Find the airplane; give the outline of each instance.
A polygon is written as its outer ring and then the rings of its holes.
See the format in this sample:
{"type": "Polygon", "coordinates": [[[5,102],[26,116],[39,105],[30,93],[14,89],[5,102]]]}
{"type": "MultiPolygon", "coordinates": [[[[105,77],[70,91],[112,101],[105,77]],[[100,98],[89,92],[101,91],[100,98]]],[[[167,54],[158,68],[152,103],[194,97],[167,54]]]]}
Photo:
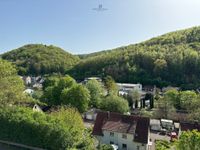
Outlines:
{"type": "Polygon", "coordinates": [[[98,8],[93,8],[93,10],[98,11],[102,11],[109,10],[107,8],[103,8],[103,5],[101,4],[99,4],[98,8]]]}

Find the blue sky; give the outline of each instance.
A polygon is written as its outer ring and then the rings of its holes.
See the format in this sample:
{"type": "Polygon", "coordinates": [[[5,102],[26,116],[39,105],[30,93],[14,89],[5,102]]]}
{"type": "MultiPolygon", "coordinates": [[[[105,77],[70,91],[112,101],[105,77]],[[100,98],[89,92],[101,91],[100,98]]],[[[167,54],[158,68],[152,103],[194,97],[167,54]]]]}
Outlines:
{"type": "Polygon", "coordinates": [[[35,43],[50,44],[58,46],[74,54],[90,53],[96,51],[105,50],[140,42],[164,33],[177,30],[200,25],[200,0],[0,0],[0,53],[17,48],[26,44],[35,43]],[[104,5],[102,6],[109,9],[103,12],[98,12],[91,9],[97,7],[100,3],[104,5]]]}

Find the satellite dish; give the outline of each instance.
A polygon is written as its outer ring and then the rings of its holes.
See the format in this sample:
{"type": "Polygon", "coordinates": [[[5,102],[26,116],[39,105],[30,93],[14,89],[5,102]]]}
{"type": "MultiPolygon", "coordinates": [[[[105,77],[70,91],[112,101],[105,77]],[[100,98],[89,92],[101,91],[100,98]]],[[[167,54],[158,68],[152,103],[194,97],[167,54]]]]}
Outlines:
{"type": "Polygon", "coordinates": [[[102,11],[109,10],[107,8],[103,8],[103,6],[104,5],[100,4],[99,3],[98,8],[93,8],[93,10],[98,11],[102,11]]]}

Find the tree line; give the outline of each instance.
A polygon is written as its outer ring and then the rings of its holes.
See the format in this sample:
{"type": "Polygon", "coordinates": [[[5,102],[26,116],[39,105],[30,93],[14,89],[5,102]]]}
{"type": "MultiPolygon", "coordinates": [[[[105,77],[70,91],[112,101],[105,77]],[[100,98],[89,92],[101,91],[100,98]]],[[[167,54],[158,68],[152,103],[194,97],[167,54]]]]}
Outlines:
{"type": "Polygon", "coordinates": [[[135,83],[139,82],[145,85],[156,85],[159,87],[167,86],[168,85],[179,86],[183,89],[189,89],[198,88],[200,84],[199,76],[200,74],[200,36],[199,38],[200,31],[200,27],[195,27],[190,29],[174,32],[161,36],[152,39],[139,44],[131,45],[123,47],[118,48],[113,50],[100,52],[82,56],[80,57],[82,58],[80,62],[72,68],[70,73],[75,77],[79,79],[90,76],[99,76],[103,77],[107,75],[111,76],[118,82],[122,82],[135,83]]]}
{"type": "Polygon", "coordinates": [[[76,108],[82,113],[87,111],[88,109],[93,108],[98,108],[103,110],[116,112],[125,113],[129,111],[129,107],[128,102],[127,100],[123,98],[118,96],[118,91],[117,86],[114,80],[109,76],[104,79],[104,84],[101,83],[96,80],[91,80],[84,84],[77,83],[73,78],[68,75],[64,76],[53,76],[47,77],[44,83],[44,93],[42,97],[40,98],[41,100],[49,105],[54,106],[68,105],[72,106],[76,108]]]}
{"type": "Polygon", "coordinates": [[[156,85],[159,87],[170,85],[179,86],[183,89],[191,89],[198,88],[200,84],[199,76],[200,74],[200,27],[194,27],[189,29],[174,32],[159,36],[138,44],[121,47],[111,50],[94,53],[86,55],[81,55],[77,56],[70,54],[59,48],[54,46],[49,46],[38,44],[30,44],[6,53],[2,55],[2,58],[10,61],[17,65],[18,73],[22,75],[32,74],[35,75],[58,73],[71,75],[77,80],[92,76],[97,76],[104,77],[108,75],[112,76],[117,82],[126,82],[135,83],[139,82],[145,85],[156,85]]]}

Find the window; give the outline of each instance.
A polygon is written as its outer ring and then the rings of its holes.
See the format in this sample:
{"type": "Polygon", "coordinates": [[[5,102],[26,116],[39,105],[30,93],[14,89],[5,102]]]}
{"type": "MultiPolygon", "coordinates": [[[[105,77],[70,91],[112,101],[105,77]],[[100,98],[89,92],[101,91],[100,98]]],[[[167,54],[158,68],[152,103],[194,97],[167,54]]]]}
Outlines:
{"type": "Polygon", "coordinates": [[[114,135],[114,133],[112,132],[110,132],[110,136],[113,137],[114,135]]]}
{"type": "Polygon", "coordinates": [[[112,141],[110,141],[110,144],[114,144],[114,142],[112,141]]]}
{"type": "Polygon", "coordinates": [[[127,139],[127,135],[126,134],[122,134],[122,138],[125,139],[127,139]]]}
{"type": "Polygon", "coordinates": [[[122,144],[122,149],[127,149],[127,145],[126,144],[122,144]]]}

